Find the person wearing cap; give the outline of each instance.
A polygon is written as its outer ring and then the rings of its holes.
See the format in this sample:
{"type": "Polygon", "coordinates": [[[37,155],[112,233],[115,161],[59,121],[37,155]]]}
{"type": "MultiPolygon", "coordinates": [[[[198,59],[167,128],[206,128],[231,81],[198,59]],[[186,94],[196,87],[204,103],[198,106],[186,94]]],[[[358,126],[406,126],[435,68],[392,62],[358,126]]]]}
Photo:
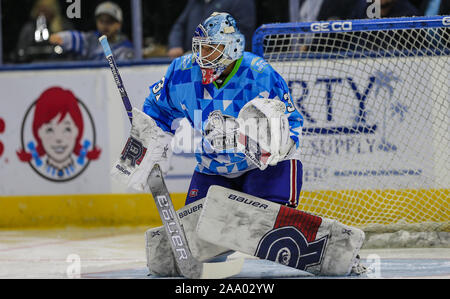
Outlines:
{"type": "Polygon", "coordinates": [[[176,58],[185,54],[191,50],[192,36],[196,29],[197,25],[203,21],[215,11],[225,11],[233,15],[246,41],[245,46],[245,51],[250,51],[252,42],[251,38],[256,27],[256,8],[254,0],[188,0],[182,12],[173,25],[168,38],[168,50],[167,55],[172,58],[176,58]]]}
{"type": "Polygon", "coordinates": [[[95,12],[96,24],[97,30],[88,32],[74,31],[65,31],[54,34],[50,36],[50,43],[60,45],[64,51],[69,51],[76,54],[77,58],[81,60],[104,60],[103,50],[98,40],[99,36],[106,35],[114,55],[117,60],[126,60],[134,58],[134,52],[132,43],[129,40],[121,31],[121,27],[123,22],[123,14],[121,9],[117,4],[110,2],[103,2],[97,6],[95,12]]]}

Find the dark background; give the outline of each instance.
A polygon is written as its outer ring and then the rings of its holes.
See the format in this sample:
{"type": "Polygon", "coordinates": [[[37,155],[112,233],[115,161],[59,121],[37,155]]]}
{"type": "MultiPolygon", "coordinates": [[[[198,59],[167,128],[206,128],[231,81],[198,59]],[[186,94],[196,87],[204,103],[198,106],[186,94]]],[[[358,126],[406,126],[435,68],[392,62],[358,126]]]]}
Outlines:
{"type": "MultiPolygon", "coordinates": [[[[188,0],[142,0],[142,9],[143,31],[144,37],[153,37],[155,41],[162,44],[166,44],[170,30],[175,21],[182,11],[188,0]]],[[[19,33],[24,23],[30,20],[30,12],[35,1],[33,0],[2,0],[3,40],[3,51],[4,61],[8,62],[10,53],[15,49],[19,33]]],[[[258,26],[264,23],[275,22],[287,22],[289,18],[288,7],[288,0],[256,0],[255,2],[257,9],[257,20],[258,26]]],[[[81,19],[70,19],[76,29],[83,31],[95,30],[95,25],[94,12],[97,5],[106,0],[81,0],[81,19]]],[[[112,2],[119,4],[123,11],[124,21],[122,31],[132,40],[130,0],[112,0],[112,2]]],[[[62,14],[65,15],[66,9],[71,3],[61,0],[60,3],[62,14]]]]}
{"type": "MultiPolygon", "coordinates": [[[[186,0],[142,0],[143,37],[153,37],[156,42],[165,45],[167,41],[170,29],[188,1],[186,0]]],[[[19,33],[24,23],[30,19],[30,12],[35,0],[2,0],[3,40],[3,51],[4,61],[8,63],[10,53],[15,49],[19,33]]],[[[255,0],[257,19],[257,27],[265,23],[284,22],[289,22],[289,0],[255,0]]],[[[71,20],[76,29],[83,31],[95,30],[95,24],[94,13],[96,6],[105,0],[81,0],[81,19],[73,19],[71,20]]],[[[132,40],[131,27],[131,21],[130,0],[111,0],[122,7],[124,17],[124,21],[122,31],[132,40]]],[[[60,0],[61,12],[64,16],[67,8],[72,3],[67,3],[66,0],[60,0]]],[[[424,0],[410,0],[411,3],[420,8],[424,0]]]]}

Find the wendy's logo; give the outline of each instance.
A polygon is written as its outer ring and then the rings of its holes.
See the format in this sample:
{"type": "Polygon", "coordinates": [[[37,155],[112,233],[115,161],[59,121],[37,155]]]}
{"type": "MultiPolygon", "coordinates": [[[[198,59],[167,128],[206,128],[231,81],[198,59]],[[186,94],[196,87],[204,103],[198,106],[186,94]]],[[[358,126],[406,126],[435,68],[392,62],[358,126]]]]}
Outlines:
{"type": "Polygon", "coordinates": [[[16,153],[22,162],[27,162],[34,171],[46,179],[57,182],[65,182],[73,179],[82,173],[88,166],[90,161],[98,159],[101,151],[96,145],[95,129],[93,120],[87,108],[71,91],[57,87],[51,87],[43,92],[39,97],[28,109],[23,120],[21,132],[21,149],[16,153]]]}

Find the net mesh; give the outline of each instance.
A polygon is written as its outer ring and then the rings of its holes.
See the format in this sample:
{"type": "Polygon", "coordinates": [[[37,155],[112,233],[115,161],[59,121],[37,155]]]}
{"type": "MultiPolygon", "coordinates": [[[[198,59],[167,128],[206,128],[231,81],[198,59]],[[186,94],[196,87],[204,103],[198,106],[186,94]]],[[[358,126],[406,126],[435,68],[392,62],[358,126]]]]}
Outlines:
{"type": "Polygon", "coordinates": [[[276,34],[265,35],[262,41],[264,57],[284,78],[288,84],[295,104],[304,117],[304,133],[301,141],[303,172],[303,182],[299,209],[323,216],[337,219],[346,224],[360,227],[368,231],[395,231],[401,229],[409,229],[423,231],[449,231],[450,141],[449,87],[450,83],[449,69],[450,27],[357,31],[336,33],[324,32],[308,33],[301,29],[284,32],[281,25],[276,34]]]}

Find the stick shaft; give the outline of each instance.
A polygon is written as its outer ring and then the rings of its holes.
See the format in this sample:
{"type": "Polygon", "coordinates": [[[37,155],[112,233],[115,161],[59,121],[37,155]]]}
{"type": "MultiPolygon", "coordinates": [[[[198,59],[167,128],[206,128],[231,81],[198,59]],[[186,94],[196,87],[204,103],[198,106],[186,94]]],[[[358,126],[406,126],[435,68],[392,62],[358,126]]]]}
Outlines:
{"type": "Polygon", "coordinates": [[[160,168],[157,163],[153,168],[148,178],[148,184],[152,193],[172,249],[178,269],[184,277],[196,279],[200,278],[211,279],[220,279],[233,276],[241,272],[245,260],[239,259],[232,261],[213,263],[204,263],[199,261],[193,256],[188,244],[183,228],[177,216],[160,168]]]}
{"type": "Polygon", "coordinates": [[[159,165],[156,164],[153,168],[148,178],[148,184],[152,193],[159,213],[169,239],[174,256],[179,269],[182,275],[189,278],[200,278],[202,273],[202,264],[200,263],[193,257],[187,242],[184,231],[175,212],[171,198],[164,181],[159,165]]]}
{"type": "Polygon", "coordinates": [[[114,80],[118,89],[123,103],[130,121],[132,123],[132,106],[125,88],[121,77],[115,60],[112,51],[108,42],[106,36],[103,35],[99,40],[102,46],[105,55],[108,62],[114,78],[114,80]]]}

